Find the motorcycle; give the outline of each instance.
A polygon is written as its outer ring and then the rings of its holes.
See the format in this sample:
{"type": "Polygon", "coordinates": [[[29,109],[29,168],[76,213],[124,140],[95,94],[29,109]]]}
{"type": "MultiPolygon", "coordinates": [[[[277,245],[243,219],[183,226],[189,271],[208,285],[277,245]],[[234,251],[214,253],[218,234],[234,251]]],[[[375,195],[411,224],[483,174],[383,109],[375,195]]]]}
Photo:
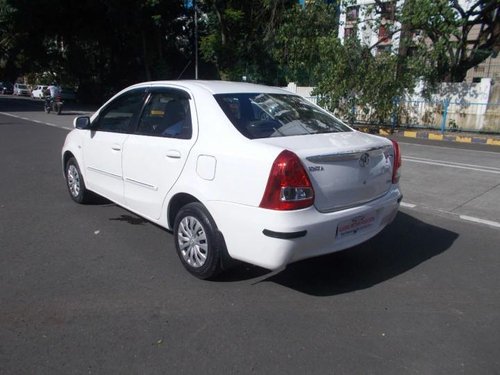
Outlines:
{"type": "Polygon", "coordinates": [[[57,96],[54,98],[50,98],[52,97],[48,96],[45,98],[44,109],[46,113],[50,113],[52,111],[58,115],[61,113],[63,105],[63,100],[62,102],[61,96],[57,96]]]}

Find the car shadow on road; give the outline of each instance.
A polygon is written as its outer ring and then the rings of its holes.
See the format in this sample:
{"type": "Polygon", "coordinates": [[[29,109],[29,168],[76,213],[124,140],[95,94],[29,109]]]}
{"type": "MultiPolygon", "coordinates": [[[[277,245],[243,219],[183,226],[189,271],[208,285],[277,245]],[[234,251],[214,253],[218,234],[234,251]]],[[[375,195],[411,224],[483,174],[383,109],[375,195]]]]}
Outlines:
{"type": "Polygon", "coordinates": [[[423,222],[403,212],[399,212],[395,221],[376,237],[366,243],[347,250],[325,256],[310,259],[291,264],[283,271],[265,278],[259,282],[273,282],[310,295],[319,296],[330,296],[365,289],[395,277],[446,251],[458,237],[457,233],[423,222]]]}
{"type": "Polygon", "coordinates": [[[143,218],[133,214],[122,214],[124,215],[120,215],[120,217],[112,218],[108,219],[111,221],[119,221],[126,222],[133,225],[142,225],[150,223],[148,220],[144,219],[143,218]]]}

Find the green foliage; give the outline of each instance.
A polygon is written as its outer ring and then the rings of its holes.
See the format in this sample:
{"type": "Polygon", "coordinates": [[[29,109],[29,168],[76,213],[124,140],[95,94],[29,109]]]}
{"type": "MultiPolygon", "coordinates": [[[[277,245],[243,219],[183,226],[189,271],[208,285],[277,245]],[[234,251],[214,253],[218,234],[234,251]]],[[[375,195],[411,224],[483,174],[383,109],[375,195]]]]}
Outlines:
{"type": "Polygon", "coordinates": [[[275,0],[231,1],[206,0],[199,3],[202,9],[207,16],[207,23],[206,28],[200,39],[200,51],[203,59],[216,65],[219,77],[230,80],[241,80],[244,76],[248,81],[266,83],[275,85],[284,83],[278,64],[274,56],[275,33],[277,26],[281,23],[285,10],[297,2],[294,0],[275,0]]]}
{"type": "Polygon", "coordinates": [[[175,78],[183,68],[190,57],[183,56],[173,41],[182,33],[184,9],[182,0],[172,0],[167,2],[158,0],[90,0],[84,1],[50,0],[38,0],[35,5],[32,1],[8,0],[0,0],[0,52],[0,74],[13,81],[19,76],[29,76],[44,80],[44,76],[55,76],[61,83],[78,85],[82,94],[90,100],[98,102],[127,85],[142,80],[175,78]]]}
{"type": "Polygon", "coordinates": [[[462,8],[458,1],[446,0],[406,0],[401,10],[399,19],[406,29],[403,42],[407,47],[413,49],[413,59],[419,59],[421,64],[426,66],[424,78],[432,84],[438,82],[460,82],[464,80],[468,70],[483,61],[490,56],[500,51],[500,5],[497,0],[481,0],[467,3],[467,7],[462,8]],[[415,32],[419,34],[418,38],[413,37],[415,32]]]}
{"type": "Polygon", "coordinates": [[[314,72],[318,67],[320,60],[320,55],[327,46],[323,40],[336,40],[338,25],[338,15],[337,8],[333,5],[327,4],[322,1],[317,1],[304,7],[297,5],[293,7],[285,12],[283,22],[279,27],[277,31],[276,44],[274,51],[274,56],[280,63],[284,71],[284,74],[287,81],[293,81],[301,85],[314,85],[317,81],[314,72]]]}
{"type": "Polygon", "coordinates": [[[337,37],[337,7],[320,2],[304,8],[296,7],[286,12],[283,24],[278,28],[276,56],[286,70],[286,78],[301,85],[315,86],[314,94],[320,97],[319,104],[349,121],[362,117],[367,121],[380,123],[389,122],[394,110],[394,98],[402,95],[405,89],[413,87],[418,73],[418,66],[394,54],[380,53],[374,56],[369,46],[364,45],[356,38],[347,38],[343,44],[337,37]]]}
{"type": "MultiPolygon", "coordinates": [[[[244,75],[248,81],[279,85],[292,81],[302,85],[316,86],[316,91],[329,109],[347,116],[352,114],[353,108],[366,114],[366,118],[375,121],[386,121],[393,111],[393,98],[402,95],[404,88],[412,88],[417,77],[423,77],[431,87],[436,81],[462,81],[467,70],[500,50],[500,16],[498,0],[480,0],[470,3],[471,9],[462,9],[456,0],[406,0],[402,8],[395,10],[387,27],[390,33],[401,31],[401,47],[398,55],[373,54],[376,46],[364,46],[354,38],[347,39],[343,45],[337,38],[339,5],[317,0],[300,7],[297,0],[200,0],[189,3],[184,0],[31,0],[0,0],[0,77],[12,81],[24,75],[41,83],[53,76],[63,83],[77,85],[88,99],[98,102],[125,86],[138,81],[158,79],[192,78],[194,68],[194,36],[193,7],[186,4],[198,4],[199,49],[202,58],[200,78],[217,78],[241,80],[244,75]],[[477,38],[471,40],[471,29],[481,25],[477,38]]],[[[381,17],[376,17],[362,26],[377,29],[381,23],[381,17]]],[[[385,2],[374,0],[373,12],[384,13],[385,2]]]]}
{"type": "Polygon", "coordinates": [[[348,121],[361,118],[368,122],[385,123],[389,122],[394,110],[394,99],[402,95],[407,88],[413,86],[415,75],[411,73],[409,68],[404,74],[397,75],[401,62],[398,56],[387,53],[380,53],[373,57],[368,47],[364,46],[355,38],[348,38],[343,45],[337,38],[323,39],[321,46],[320,62],[315,73],[318,78],[318,83],[314,93],[320,96],[320,104],[348,121]]]}

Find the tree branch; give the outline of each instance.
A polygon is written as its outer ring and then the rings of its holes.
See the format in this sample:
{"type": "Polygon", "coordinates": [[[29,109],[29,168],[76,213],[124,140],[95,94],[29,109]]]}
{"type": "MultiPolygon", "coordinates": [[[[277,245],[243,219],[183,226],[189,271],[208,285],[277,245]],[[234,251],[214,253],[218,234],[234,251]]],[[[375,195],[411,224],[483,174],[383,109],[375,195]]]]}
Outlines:
{"type": "Polygon", "coordinates": [[[380,44],[385,42],[397,33],[402,31],[402,28],[399,28],[395,30],[391,32],[390,32],[388,36],[384,38],[379,39],[377,42],[368,48],[370,51],[374,48],[378,47],[380,44]]]}
{"type": "MultiPolygon", "coordinates": [[[[458,0],[452,0],[453,7],[459,12],[462,18],[466,18],[466,14],[463,8],[459,5],[458,0]]],[[[478,0],[480,1],[482,0],[478,0]]]]}

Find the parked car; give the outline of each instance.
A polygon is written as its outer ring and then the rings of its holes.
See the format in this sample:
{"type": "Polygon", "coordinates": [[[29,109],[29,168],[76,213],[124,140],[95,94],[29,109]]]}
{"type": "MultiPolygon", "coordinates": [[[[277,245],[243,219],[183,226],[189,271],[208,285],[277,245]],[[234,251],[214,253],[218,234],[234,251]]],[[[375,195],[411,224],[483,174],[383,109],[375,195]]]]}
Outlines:
{"type": "Polygon", "coordinates": [[[64,86],[62,87],[61,88],[61,99],[65,101],[75,101],[76,99],[76,90],[72,88],[64,86]]]}
{"type": "Polygon", "coordinates": [[[30,96],[31,94],[30,90],[27,85],[19,83],[15,83],[14,86],[13,94],[19,96],[30,96]]]}
{"type": "Polygon", "coordinates": [[[0,87],[1,93],[5,95],[8,94],[13,94],[13,87],[12,83],[3,81],[4,82],[0,82],[0,87]]]}
{"type": "Polygon", "coordinates": [[[78,203],[88,203],[96,193],[153,222],[172,231],[178,255],[185,268],[198,278],[212,278],[224,269],[230,259],[244,261],[272,270],[279,270],[292,262],[350,248],[375,236],[395,218],[402,196],[399,186],[401,159],[398,143],[385,138],[356,131],[329,113],[301,97],[281,89],[244,83],[212,81],[161,81],[134,85],[115,95],[90,117],[82,116],[74,120],[75,129],[67,135],[62,151],[63,171],[71,198],[78,203]]]}
{"type": "Polygon", "coordinates": [[[31,94],[32,98],[43,99],[45,96],[45,90],[47,90],[48,85],[38,85],[32,90],[31,94]]]}

